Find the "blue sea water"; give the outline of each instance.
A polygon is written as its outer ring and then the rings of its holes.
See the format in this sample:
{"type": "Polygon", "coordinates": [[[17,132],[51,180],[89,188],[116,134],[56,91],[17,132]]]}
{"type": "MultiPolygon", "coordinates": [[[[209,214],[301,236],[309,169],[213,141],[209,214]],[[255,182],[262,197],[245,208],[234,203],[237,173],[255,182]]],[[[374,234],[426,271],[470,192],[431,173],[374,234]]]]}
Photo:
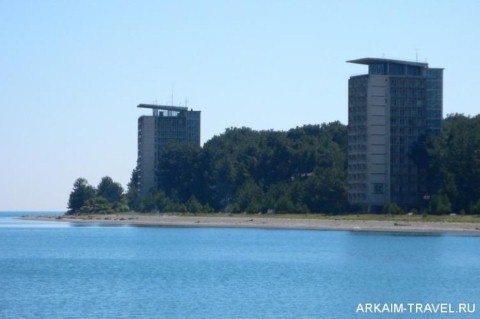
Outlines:
{"type": "Polygon", "coordinates": [[[329,231],[193,228],[172,228],[101,226],[88,226],[54,222],[25,221],[14,218],[34,213],[4,213],[0,214],[0,318],[476,318],[480,318],[480,237],[442,234],[434,235],[329,231]],[[476,305],[474,314],[368,313],[356,312],[358,305],[366,303],[393,303],[397,304],[418,303],[447,303],[455,307],[461,302],[476,305]]]}

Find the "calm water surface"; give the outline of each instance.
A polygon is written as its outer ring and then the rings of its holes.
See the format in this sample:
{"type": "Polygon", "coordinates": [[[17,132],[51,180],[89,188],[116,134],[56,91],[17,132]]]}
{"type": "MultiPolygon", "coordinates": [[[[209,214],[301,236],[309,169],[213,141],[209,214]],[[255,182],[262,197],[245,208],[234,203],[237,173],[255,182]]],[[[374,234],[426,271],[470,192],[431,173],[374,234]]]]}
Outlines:
{"type": "Polygon", "coordinates": [[[480,318],[480,237],[440,235],[358,233],[354,232],[241,229],[79,226],[65,223],[24,221],[13,218],[27,213],[4,213],[0,214],[0,318],[453,318],[480,318]],[[476,304],[476,313],[467,315],[451,314],[360,314],[355,312],[359,303],[449,303],[455,306],[459,303],[476,304]]]}

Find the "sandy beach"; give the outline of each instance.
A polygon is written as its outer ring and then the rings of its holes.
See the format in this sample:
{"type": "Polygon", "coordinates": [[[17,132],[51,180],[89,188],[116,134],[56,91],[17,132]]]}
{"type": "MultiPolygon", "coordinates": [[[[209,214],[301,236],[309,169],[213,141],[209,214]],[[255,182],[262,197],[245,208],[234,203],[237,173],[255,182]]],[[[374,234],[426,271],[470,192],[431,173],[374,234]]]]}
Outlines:
{"type": "Polygon", "coordinates": [[[235,228],[293,229],[314,230],[334,230],[380,232],[409,232],[432,233],[457,233],[480,234],[480,223],[434,222],[404,221],[347,220],[336,219],[302,218],[286,218],[257,215],[223,216],[196,216],[135,214],[113,214],[111,215],[46,216],[22,217],[29,220],[50,221],[104,225],[121,225],[163,227],[212,227],[235,228]]]}

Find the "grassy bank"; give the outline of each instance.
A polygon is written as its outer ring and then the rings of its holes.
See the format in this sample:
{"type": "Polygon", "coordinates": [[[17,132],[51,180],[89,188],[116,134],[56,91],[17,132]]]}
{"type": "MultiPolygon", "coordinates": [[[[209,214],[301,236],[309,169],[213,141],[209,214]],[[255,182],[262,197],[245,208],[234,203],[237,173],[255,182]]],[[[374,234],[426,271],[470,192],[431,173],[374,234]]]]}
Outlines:
{"type": "MultiPolygon", "coordinates": [[[[118,216],[125,215],[131,215],[154,216],[162,215],[177,216],[192,216],[215,217],[245,217],[266,218],[307,219],[330,220],[372,221],[426,222],[468,223],[480,223],[480,215],[428,215],[414,214],[410,215],[406,214],[391,215],[385,214],[344,214],[338,215],[316,214],[252,214],[240,213],[236,214],[218,213],[198,213],[194,214],[190,213],[148,213],[127,212],[123,213],[113,213],[118,216]]],[[[97,213],[95,214],[81,214],[84,215],[103,215],[97,213]]]]}
{"type": "MultiPolygon", "coordinates": [[[[315,214],[262,214],[254,216],[265,218],[297,218],[314,219],[337,220],[349,220],[370,221],[368,220],[377,221],[402,221],[406,222],[410,221],[415,222],[448,222],[471,223],[480,223],[480,215],[421,215],[417,214],[409,215],[405,214],[399,215],[377,214],[347,214],[337,215],[315,214]]],[[[205,214],[205,216],[210,215],[215,216],[215,214],[205,214]]]]}

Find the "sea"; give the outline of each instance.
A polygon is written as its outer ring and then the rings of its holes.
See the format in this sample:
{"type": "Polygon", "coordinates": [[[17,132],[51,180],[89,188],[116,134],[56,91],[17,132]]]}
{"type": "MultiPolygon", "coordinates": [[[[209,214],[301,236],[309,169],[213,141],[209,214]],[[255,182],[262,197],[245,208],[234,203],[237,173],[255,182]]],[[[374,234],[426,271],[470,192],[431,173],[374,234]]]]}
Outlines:
{"type": "Polygon", "coordinates": [[[0,318],[335,318],[480,318],[480,237],[470,235],[296,230],[106,226],[56,222],[25,221],[17,218],[26,215],[52,215],[58,212],[0,212],[0,318]]]}

